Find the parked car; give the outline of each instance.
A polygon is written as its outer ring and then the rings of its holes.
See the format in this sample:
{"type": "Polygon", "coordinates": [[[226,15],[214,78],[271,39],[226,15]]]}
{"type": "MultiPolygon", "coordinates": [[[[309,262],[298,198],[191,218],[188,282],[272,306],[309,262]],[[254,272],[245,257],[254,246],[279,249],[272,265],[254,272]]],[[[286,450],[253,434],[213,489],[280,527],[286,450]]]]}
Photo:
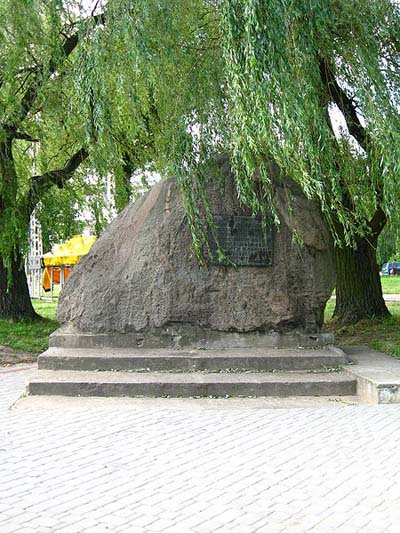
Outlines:
{"type": "Polygon", "coordinates": [[[400,262],[394,261],[383,264],[381,271],[382,275],[393,275],[400,275],[400,262]]]}

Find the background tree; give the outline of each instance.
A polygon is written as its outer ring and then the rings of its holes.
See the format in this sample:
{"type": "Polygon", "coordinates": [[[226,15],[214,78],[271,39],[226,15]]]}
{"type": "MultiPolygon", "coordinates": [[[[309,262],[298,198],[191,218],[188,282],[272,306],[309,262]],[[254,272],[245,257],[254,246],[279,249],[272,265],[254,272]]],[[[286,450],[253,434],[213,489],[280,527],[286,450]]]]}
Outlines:
{"type": "Polygon", "coordinates": [[[107,179],[105,183],[89,173],[90,169],[85,168],[76,170],[74,175],[62,189],[54,187],[42,196],[40,202],[35,209],[35,214],[41,226],[44,251],[49,252],[53,245],[68,240],[74,235],[80,234],[86,229],[98,235],[103,231],[114,215],[114,204],[118,195],[112,194],[110,179],[107,179]]]}
{"type": "MultiPolygon", "coordinates": [[[[84,13],[79,2],[71,0],[23,0],[4,0],[0,6],[0,317],[35,317],[29,296],[22,258],[22,253],[27,247],[30,214],[42,200],[41,220],[45,220],[44,209],[54,210],[56,201],[67,201],[60,208],[60,215],[70,213],[73,206],[72,179],[77,169],[84,164],[89,169],[88,174],[97,176],[100,182],[110,175],[119,175],[127,149],[119,143],[116,134],[122,132],[129,146],[133,146],[146,114],[144,105],[139,120],[135,117],[135,96],[131,91],[115,92],[117,78],[123,71],[123,58],[111,28],[107,30],[106,19],[99,2],[93,2],[98,11],[84,13]],[[54,194],[54,188],[63,189],[69,186],[69,192],[54,194]]],[[[100,214],[99,197],[95,200],[92,193],[91,202],[100,214]]],[[[110,11],[109,24],[113,25],[113,15],[110,11]]]]}
{"type": "Polygon", "coordinates": [[[41,226],[44,253],[49,252],[54,244],[68,240],[73,235],[80,234],[84,230],[85,224],[84,220],[79,218],[78,212],[85,210],[85,204],[73,188],[68,187],[61,189],[51,190],[42,197],[41,201],[35,209],[35,214],[41,226]]]}

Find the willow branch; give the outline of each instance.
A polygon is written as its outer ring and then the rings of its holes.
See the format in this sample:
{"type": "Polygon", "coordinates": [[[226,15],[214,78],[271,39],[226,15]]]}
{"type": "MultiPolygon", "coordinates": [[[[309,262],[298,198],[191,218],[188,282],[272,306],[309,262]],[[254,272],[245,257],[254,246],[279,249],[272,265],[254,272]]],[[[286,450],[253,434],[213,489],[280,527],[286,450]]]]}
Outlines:
{"type": "MultiPolygon", "coordinates": [[[[370,140],[367,132],[361,123],[356,111],[356,107],[353,101],[339,85],[336,79],[332,68],[325,59],[320,61],[320,68],[321,78],[331,99],[338,107],[342,113],[346,121],[349,132],[356,140],[363,149],[368,153],[368,147],[370,140]]],[[[381,206],[382,198],[383,194],[382,187],[378,186],[376,190],[377,194],[377,207],[375,212],[369,222],[369,226],[371,230],[371,234],[378,236],[387,222],[387,218],[385,213],[381,206]]],[[[352,208],[353,202],[346,190],[344,194],[348,207],[352,208]]]]}
{"type": "MultiPolygon", "coordinates": [[[[17,129],[19,124],[24,120],[30,111],[35,101],[42,86],[56,71],[60,66],[60,64],[52,58],[47,65],[42,65],[35,69],[33,78],[22,98],[20,104],[20,111],[14,120],[14,123],[9,126],[10,128],[17,129]]],[[[65,38],[62,48],[62,61],[61,63],[67,59],[78,45],[80,32],[76,31],[75,33],[65,38]]],[[[104,14],[99,14],[89,18],[97,24],[106,22],[104,14]]]]}
{"type": "Polygon", "coordinates": [[[324,58],[320,62],[320,73],[322,81],[330,97],[340,110],[345,118],[349,132],[357,141],[362,148],[367,152],[368,139],[368,135],[365,129],[362,125],[356,111],[356,107],[353,101],[338,84],[332,68],[324,58]]]}
{"type": "Polygon", "coordinates": [[[369,228],[370,226],[372,236],[377,237],[378,237],[381,232],[386,224],[387,220],[387,218],[386,214],[380,205],[379,205],[369,223],[369,228]]]}
{"type": "Polygon", "coordinates": [[[35,138],[29,134],[25,132],[15,130],[10,126],[5,126],[4,129],[7,133],[12,139],[23,140],[25,140],[31,142],[39,142],[39,139],[35,138]]]}
{"type": "Polygon", "coordinates": [[[33,176],[30,181],[30,187],[28,195],[28,206],[31,213],[43,194],[47,192],[54,185],[62,189],[70,178],[71,179],[77,169],[84,160],[88,158],[88,152],[86,148],[82,148],[74,153],[69,160],[68,160],[63,168],[50,171],[41,175],[33,176]]]}

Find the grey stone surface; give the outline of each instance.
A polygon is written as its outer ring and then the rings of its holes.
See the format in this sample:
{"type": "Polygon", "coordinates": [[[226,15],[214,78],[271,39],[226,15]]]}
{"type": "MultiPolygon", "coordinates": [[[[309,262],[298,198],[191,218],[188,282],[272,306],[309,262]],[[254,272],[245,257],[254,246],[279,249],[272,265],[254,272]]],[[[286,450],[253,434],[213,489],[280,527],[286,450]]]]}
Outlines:
{"type": "Polygon", "coordinates": [[[363,401],[378,404],[400,403],[400,361],[379,351],[371,349],[367,346],[354,346],[352,347],[346,347],[345,351],[353,365],[344,367],[346,373],[357,380],[357,393],[363,401]]]}
{"type": "MultiPolygon", "coordinates": [[[[275,228],[273,238],[273,265],[269,267],[235,267],[212,266],[200,268],[193,254],[191,235],[176,180],[170,179],[161,182],[127,208],[116,218],[90,251],[73,270],[61,295],[58,312],[59,320],[73,327],[73,334],[84,332],[99,334],[134,334],[139,332],[143,339],[136,341],[148,346],[160,345],[203,346],[216,335],[232,348],[232,342],[223,338],[238,339],[233,335],[256,333],[264,337],[287,332],[295,332],[291,342],[299,342],[295,334],[314,333],[320,330],[325,302],[330,296],[333,284],[332,259],[329,236],[316,206],[304,197],[293,184],[276,181],[275,204],[282,221],[279,228],[275,228]],[[304,241],[303,248],[293,243],[293,229],[304,241]],[[287,213],[288,196],[295,209],[291,214],[287,213]]],[[[249,215],[248,210],[239,204],[226,161],[221,164],[227,180],[221,190],[211,178],[208,187],[211,211],[219,215],[249,215]]]]}
{"type": "Polygon", "coordinates": [[[341,406],[352,406],[365,404],[356,395],[336,396],[317,396],[257,397],[228,397],[221,398],[211,397],[185,397],[175,398],[171,397],[165,398],[143,397],[76,397],[52,395],[27,396],[23,395],[12,406],[12,410],[59,409],[81,409],[90,410],[103,409],[107,411],[111,409],[126,410],[146,408],[162,409],[166,407],[181,410],[191,410],[193,414],[204,409],[212,410],[263,409],[291,409],[323,407],[328,408],[337,408],[341,406]]]}
{"type": "Polygon", "coordinates": [[[331,372],[318,374],[295,372],[269,373],[197,373],[115,372],[65,371],[39,370],[27,384],[27,393],[31,395],[97,396],[113,397],[140,396],[161,397],[165,396],[178,397],[214,396],[218,397],[231,396],[314,396],[354,395],[356,391],[356,380],[340,372],[331,372]]]}
{"type": "Polygon", "coordinates": [[[299,349],[264,349],[256,348],[221,350],[195,350],[98,348],[81,349],[65,348],[50,348],[38,358],[39,370],[29,382],[26,390],[28,395],[43,395],[133,397],[172,397],[281,396],[311,396],[354,395],[356,388],[355,380],[337,371],[338,367],[347,362],[344,352],[333,346],[311,350],[299,349]]]}
{"type": "Polygon", "coordinates": [[[38,363],[39,369],[58,370],[132,371],[136,370],[165,371],[177,370],[189,372],[200,370],[219,371],[223,369],[252,371],[303,370],[334,368],[346,363],[345,353],[340,350],[328,348],[308,350],[302,349],[259,349],[255,348],[222,350],[197,350],[139,349],[93,348],[89,349],[51,348],[39,356],[38,363]]]}
{"type": "Polygon", "coordinates": [[[292,347],[314,348],[322,346],[332,345],[334,337],[331,333],[322,332],[306,333],[299,331],[292,331],[284,333],[272,332],[266,333],[258,331],[244,332],[232,332],[217,331],[182,323],[177,323],[160,328],[147,328],[141,332],[115,333],[101,333],[83,332],[68,324],[63,325],[49,336],[49,347],[79,348],[78,349],[107,347],[114,348],[141,348],[145,349],[156,348],[185,349],[189,348],[211,350],[217,349],[256,348],[281,348],[292,347]]]}

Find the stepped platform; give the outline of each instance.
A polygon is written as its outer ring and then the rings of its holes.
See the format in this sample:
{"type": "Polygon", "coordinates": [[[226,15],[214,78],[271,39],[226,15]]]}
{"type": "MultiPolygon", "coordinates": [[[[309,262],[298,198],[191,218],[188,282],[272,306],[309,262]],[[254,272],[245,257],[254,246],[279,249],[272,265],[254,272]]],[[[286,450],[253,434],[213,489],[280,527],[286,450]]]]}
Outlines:
{"type": "Polygon", "coordinates": [[[279,370],[312,370],[337,367],[346,363],[346,357],[343,351],[335,347],[327,347],[319,349],[251,349],[205,350],[133,349],[90,348],[86,349],[51,348],[39,356],[38,363],[39,369],[57,370],[106,371],[139,371],[143,370],[156,371],[218,371],[223,369],[236,370],[262,371],[269,372],[279,370]]]}
{"type": "Polygon", "coordinates": [[[27,385],[27,393],[31,395],[137,397],[243,397],[334,396],[350,396],[356,394],[356,380],[340,369],[347,361],[343,351],[333,346],[316,349],[262,349],[190,350],[107,348],[76,349],[70,348],[50,348],[38,357],[39,370],[27,385]]]}
{"type": "Polygon", "coordinates": [[[311,373],[303,372],[259,373],[255,372],[208,373],[128,372],[52,371],[40,370],[37,375],[28,383],[28,393],[32,395],[94,396],[125,397],[216,397],[239,396],[245,397],[262,396],[349,396],[356,394],[356,381],[342,372],[311,373]]]}

